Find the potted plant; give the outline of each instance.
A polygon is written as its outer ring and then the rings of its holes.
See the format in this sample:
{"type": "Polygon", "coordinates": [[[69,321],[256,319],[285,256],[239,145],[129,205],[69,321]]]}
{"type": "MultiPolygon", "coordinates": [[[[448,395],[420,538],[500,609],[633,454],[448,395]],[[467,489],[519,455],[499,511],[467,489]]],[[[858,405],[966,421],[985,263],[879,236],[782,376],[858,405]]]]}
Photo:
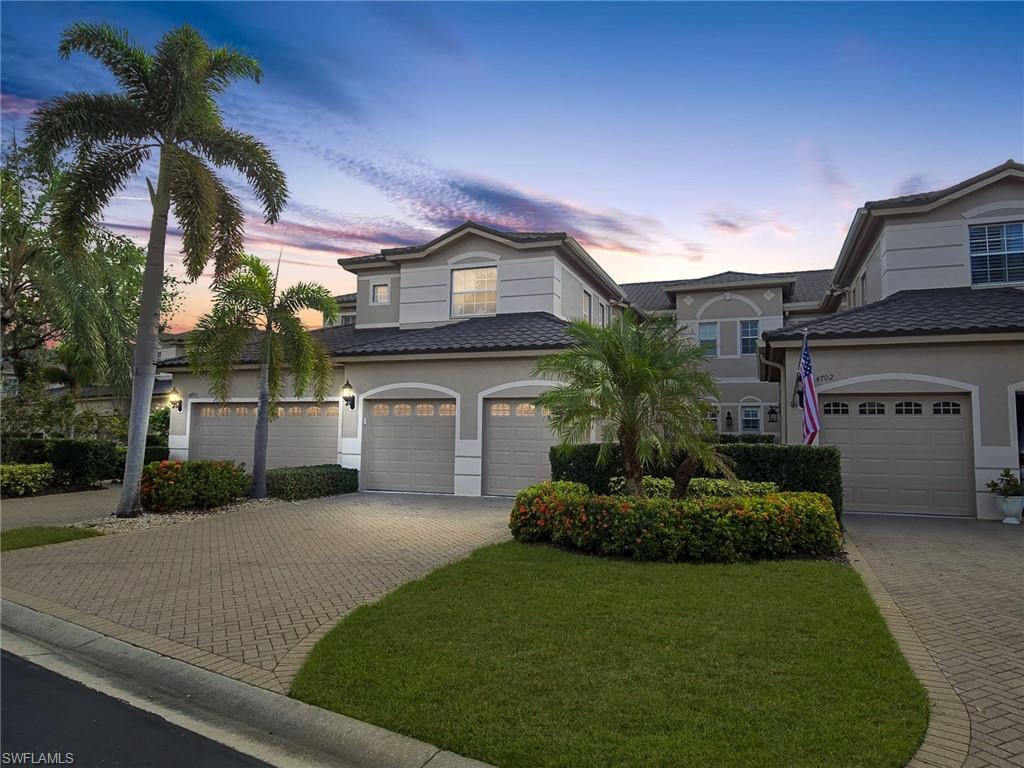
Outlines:
{"type": "Polygon", "coordinates": [[[987,486],[990,492],[996,495],[997,508],[1004,517],[1003,523],[1010,524],[1019,524],[1024,506],[1024,485],[1017,474],[1008,468],[1003,470],[996,480],[988,482],[987,486]]]}

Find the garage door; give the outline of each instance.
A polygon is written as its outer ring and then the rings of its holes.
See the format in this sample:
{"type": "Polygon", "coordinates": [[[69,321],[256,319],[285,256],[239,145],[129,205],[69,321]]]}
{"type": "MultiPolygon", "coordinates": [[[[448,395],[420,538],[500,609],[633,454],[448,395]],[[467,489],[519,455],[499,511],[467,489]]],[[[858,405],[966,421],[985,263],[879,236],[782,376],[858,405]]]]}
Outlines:
{"type": "Polygon", "coordinates": [[[951,515],[973,515],[974,490],[969,401],[965,396],[908,395],[892,396],[857,395],[838,397],[821,396],[822,444],[839,446],[842,456],[845,509],[853,511],[951,515]]]}
{"type": "Polygon", "coordinates": [[[411,400],[368,401],[364,407],[365,418],[363,483],[366,489],[443,493],[453,493],[454,482],[455,402],[446,400],[411,400]]]}
{"type": "MultiPolygon", "coordinates": [[[[286,401],[279,404],[277,419],[271,422],[268,441],[268,468],[337,463],[339,423],[339,407],[335,404],[286,401]]],[[[257,404],[253,402],[224,404],[193,404],[190,434],[189,456],[193,459],[225,459],[243,463],[251,470],[252,463],[257,404]]]]}
{"type": "Polygon", "coordinates": [[[521,488],[550,478],[549,448],[558,442],[551,433],[546,413],[529,399],[495,399],[485,401],[484,416],[484,441],[483,492],[487,495],[513,495],[521,488]]]}

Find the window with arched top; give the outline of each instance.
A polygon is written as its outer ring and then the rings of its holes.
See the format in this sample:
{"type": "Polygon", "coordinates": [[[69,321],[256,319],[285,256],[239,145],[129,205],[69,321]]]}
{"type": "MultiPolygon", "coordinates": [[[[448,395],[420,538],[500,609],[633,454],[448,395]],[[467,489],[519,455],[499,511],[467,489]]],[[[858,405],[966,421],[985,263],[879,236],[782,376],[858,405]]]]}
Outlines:
{"type": "Polygon", "coordinates": [[[433,416],[435,412],[435,408],[433,404],[429,403],[420,403],[416,405],[415,411],[415,415],[419,417],[424,417],[433,416]]]}
{"type": "Polygon", "coordinates": [[[325,416],[330,417],[337,417],[339,414],[339,410],[338,406],[327,406],[325,410],[325,416]]]}
{"type": "Polygon", "coordinates": [[[451,417],[455,415],[456,411],[455,403],[442,403],[439,407],[439,415],[447,417],[451,417]]]}
{"type": "Polygon", "coordinates": [[[840,401],[829,401],[824,403],[823,408],[823,413],[826,415],[848,415],[850,411],[848,402],[840,401]]]}
{"type": "Polygon", "coordinates": [[[303,408],[300,406],[292,406],[288,408],[288,417],[301,417],[303,414],[303,408]]]}
{"type": "Polygon", "coordinates": [[[932,406],[932,411],[933,415],[961,415],[961,406],[959,402],[953,401],[935,401],[932,406]]]}
{"type": "Polygon", "coordinates": [[[884,403],[873,401],[859,403],[858,410],[859,415],[885,415],[885,407],[884,403]]]}
{"type": "Polygon", "coordinates": [[[231,408],[226,406],[221,406],[218,410],[218,415],[222,417],[226,417],[231,415],[231,408]]]}
{"type": "Polygon", "coordinates": [[[321,414],[321,408],[317,406],[311,406],[306,408],[306,413],[304,414],[308,417],[319,417],[321,414]]]}
{"type": "Polygon", "coordinates": [[[276,415],[278,418],[283,417],[285,413],[285,409],[283,407],[279,406],[276,409],[276,415]]]}
{"type": "Polygon", "coordinates": [[[549,417],[551,416],[551,412],[550,408],[546,406],[542,406],[541,408],[541,412],[544,417],[549,417]]]}
{"type": "Polygon", "coordinates": [[[200,415],[203,417],[210,417],[214,416],[215,412],[215,408],[211,406],[203,406],[200,411],[200,415]]]}
{"type": "Polygon", "coordinates": [[[503,417],[511,415],[511,406],[507,403],[491,403],[489,412],[491,416],[498,416],[503,417]]]}
{"type": "Polygon", "coordinates": [[[249,415],[249,411],[248,407],[243,406],[235,407],[235,415],[239,417],[246,417],[249,415]]]}
{"type": "Polygon", "coordinates": [[[525,417],[534,416],[537,410],[535,405],[531,403],[521,403],[516,405],[515,414],[518,417],[525,417]]]}
{"type": "Polygon", "coordinates": [[[377,403],[372,406],[371,412],[373,416],[389,416],[389,405],[381,403],[377,403]]]}
{"type": "Polygon", "coordinates": [[[398,403],[393,408],[393,415],[403,417],[412,415],[412,406],[408,404],[404,403],[398,403]]]}
{"type": "Polygon", "coordinates": [[[921,403],[914,401],[900,401],[894,404],[894,411],[896,415],[921,415],[923,412],[921,403]]]}

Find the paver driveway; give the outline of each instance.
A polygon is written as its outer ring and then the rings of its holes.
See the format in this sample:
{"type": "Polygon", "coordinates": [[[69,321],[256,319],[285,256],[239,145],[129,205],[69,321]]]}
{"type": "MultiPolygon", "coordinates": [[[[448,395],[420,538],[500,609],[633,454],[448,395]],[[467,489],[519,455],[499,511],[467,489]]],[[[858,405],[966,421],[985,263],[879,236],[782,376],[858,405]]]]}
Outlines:
{"type": "Polygon", "coordinates": [[[845,521],[850,535],[963,703],[970,719],[970,742],[964,768],[997,768],[1024,767],[1024,526],[1013,527],[991,521],[848,515],[845,521]]]}
{"type": "Polygon", "coordinates": [[[121,485],[112,484],[93,490],[69,493],[62,493],[24,498],[4,499],[0,505],[0,529],[5,530],[18,527],[42,525],[64,525],[110,515],[115,511],[120,492],[121,485]]]}
{"type": "Polygon", "coordinates": [[[409,495],[356,494],[296,503],[281,502],[176,525],[2,554],[3,597],[154,651],[284,693],[313,644],[347,612],[482,546],[507,539],[508,500],[409,495]]]}

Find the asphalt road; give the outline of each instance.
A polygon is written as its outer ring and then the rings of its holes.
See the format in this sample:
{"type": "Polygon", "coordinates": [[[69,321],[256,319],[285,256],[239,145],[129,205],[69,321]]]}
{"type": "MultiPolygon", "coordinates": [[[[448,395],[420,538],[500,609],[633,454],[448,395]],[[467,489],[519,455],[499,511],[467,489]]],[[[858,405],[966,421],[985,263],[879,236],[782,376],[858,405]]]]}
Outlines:
{"type": "Polygon", "coordinates": [[[123,766],[161,768],[270,768],[267,764],[166,721],[158,716],[135,708],[119,700],[93,690],[4,651],[0,660],[0,764],[99,766],[123,766]],[[36,753],[35,763],[13,753],[36,753]],[[49,753],[47,758],[38,757],[39,753],[49,753]]]}

